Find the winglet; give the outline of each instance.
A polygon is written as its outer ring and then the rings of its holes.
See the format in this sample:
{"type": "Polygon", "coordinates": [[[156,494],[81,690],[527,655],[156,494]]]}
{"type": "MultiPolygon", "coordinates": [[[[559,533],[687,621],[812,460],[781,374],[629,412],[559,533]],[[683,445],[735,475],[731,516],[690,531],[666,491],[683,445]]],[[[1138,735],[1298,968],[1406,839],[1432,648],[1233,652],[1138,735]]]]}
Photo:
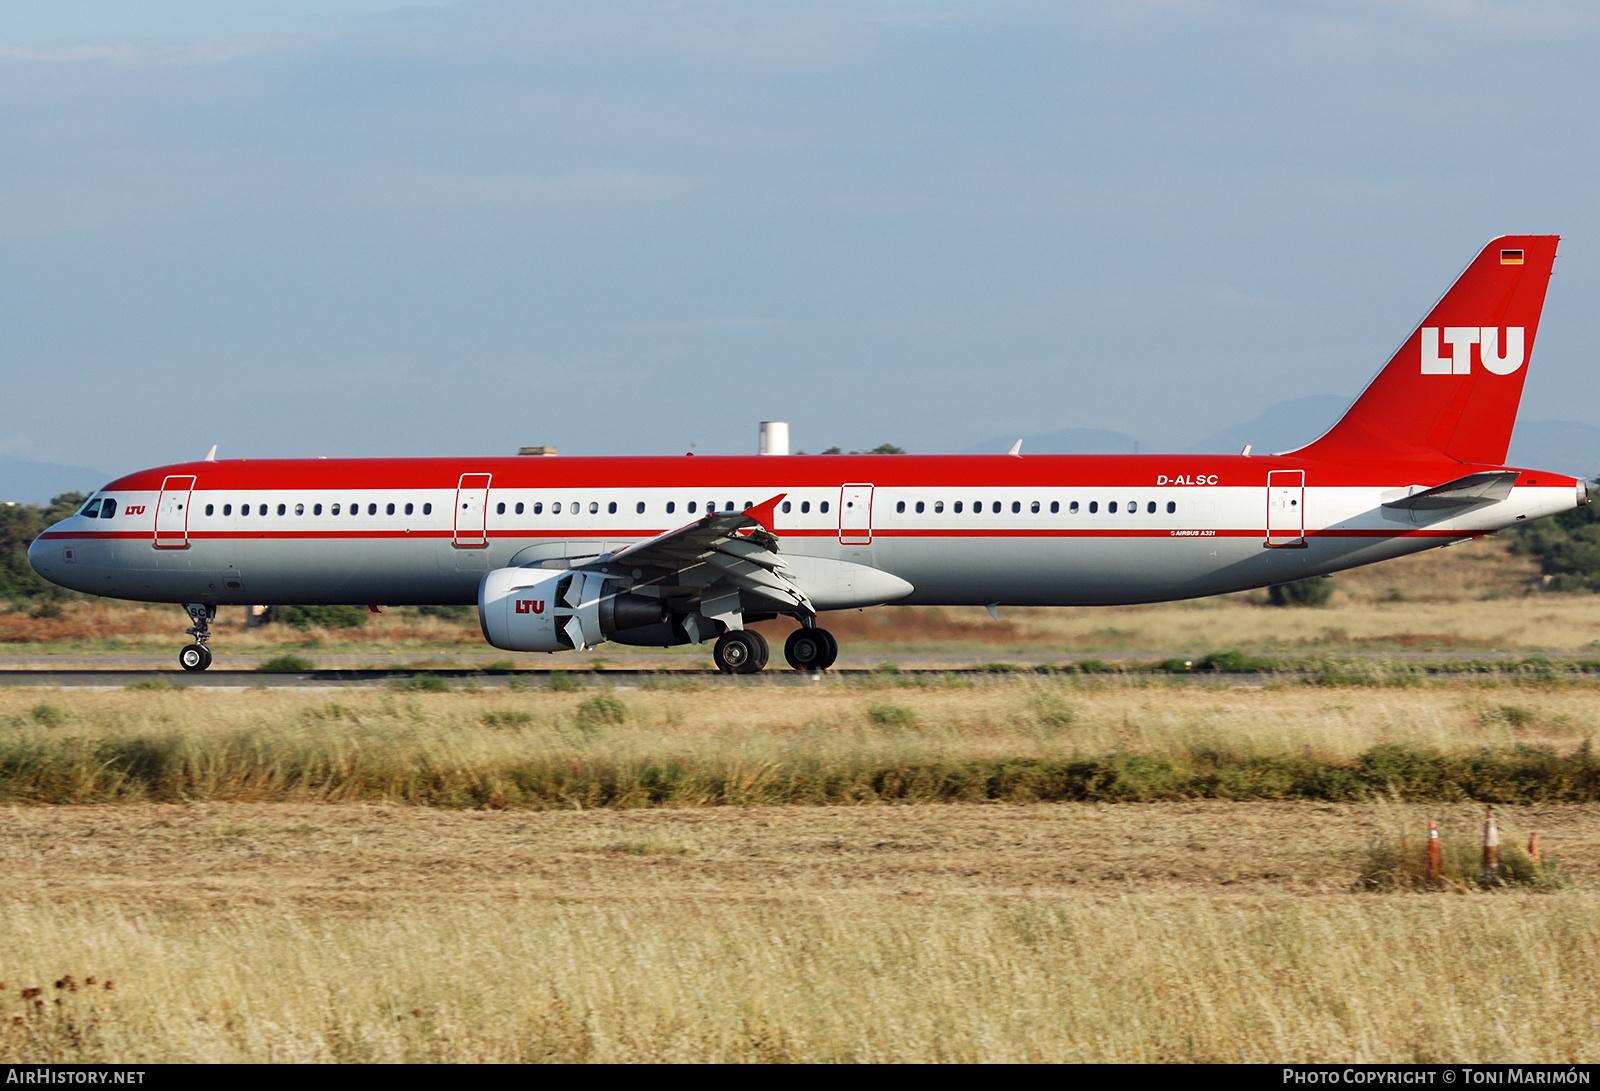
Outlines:
{"type": "Polygon", "coordinates": [[[211,447],[204,460],[208,462],[215,462],[218,448],[214,443],[211,447]]]}
{"type": "Polygon", "coordinates": [[[778,494],[764,502],[744,510],[743,514],[754,520],[770,533],[776,534],[774,526],[776,505],[782,501],[787,494],[778,494]]]}
{"type": "Polygon", "coordinates": [[[1020,456],[1022,443],[1024,441],[1020,438],[1012,445],[1007,454],[1014,456],[1020,456]]]}

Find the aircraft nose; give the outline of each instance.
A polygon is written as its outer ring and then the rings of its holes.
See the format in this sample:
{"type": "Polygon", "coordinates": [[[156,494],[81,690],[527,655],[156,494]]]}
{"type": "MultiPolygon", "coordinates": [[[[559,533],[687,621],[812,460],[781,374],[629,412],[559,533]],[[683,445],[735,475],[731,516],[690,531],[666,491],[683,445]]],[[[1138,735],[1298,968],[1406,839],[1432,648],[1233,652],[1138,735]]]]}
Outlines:
{"type": "Polygon", "coordinates": [[[30,567],[42,578],[53,581],[52,576],[54,569],[50,556],[53,551],[48,544],[40,539],[36,539],[28,546],[27,556],[30,567]]]}

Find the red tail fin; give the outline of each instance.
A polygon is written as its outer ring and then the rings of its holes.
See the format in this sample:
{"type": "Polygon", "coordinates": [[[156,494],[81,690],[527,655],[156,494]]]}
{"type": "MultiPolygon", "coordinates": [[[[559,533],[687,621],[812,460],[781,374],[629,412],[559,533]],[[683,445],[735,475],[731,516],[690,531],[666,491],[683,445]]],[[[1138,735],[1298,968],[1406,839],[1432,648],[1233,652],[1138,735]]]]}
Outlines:
{"type": "Polygon", "coordinates": [[[1559,236],[1505,236],[1489,242],[1336,425],[1320,439],[1294,453],[1304,457],[1340,459],[1430,454],[1475,464],[1502,465],[1512,433],[1559,236]]]}

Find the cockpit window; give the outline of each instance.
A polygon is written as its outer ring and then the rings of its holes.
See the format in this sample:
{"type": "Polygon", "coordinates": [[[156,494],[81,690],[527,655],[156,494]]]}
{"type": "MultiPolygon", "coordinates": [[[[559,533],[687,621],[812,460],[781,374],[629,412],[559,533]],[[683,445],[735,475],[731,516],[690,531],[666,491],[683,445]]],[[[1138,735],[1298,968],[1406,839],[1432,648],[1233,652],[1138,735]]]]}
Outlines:
{"type": "Polygon", "coordinates": [[[117,501],[112,498],[105,498],[102,504],[100,514],[100,518],[107,519],[114,517],[117,510],[117,501]]]}
{"type": "Polygon", "coordinates": [[[92,499],[81,510],[79,514],[86,518],[98,518],[101,499],[92,499]]]}

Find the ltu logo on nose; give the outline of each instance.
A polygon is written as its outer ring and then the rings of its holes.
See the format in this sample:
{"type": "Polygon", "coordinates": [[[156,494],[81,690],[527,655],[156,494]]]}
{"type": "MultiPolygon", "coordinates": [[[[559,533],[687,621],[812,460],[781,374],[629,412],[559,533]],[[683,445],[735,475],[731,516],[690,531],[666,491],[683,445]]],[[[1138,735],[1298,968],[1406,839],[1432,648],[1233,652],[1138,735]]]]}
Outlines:
{"type": "Polygon", "coordinates": [[[1423,327],[1421,331],[1421,373],[1425,375],[1463,375],[1471,373],[1473,345],[1480,345],[1479,357],[1484,368],[1495,375],[1510,375],[1525,363],[1524,327],[1505,327],[1503,353],[1499,327],[1442,327],[1442,340],[1451,347],[1450,355],[1440,357],[1441,327],[1423,327]]]}
{"type": "Polygon", "coordinates": [[[545,607],[545,600],[515,600],[515,609],[517,614],[543,614],[545,607]]]}

